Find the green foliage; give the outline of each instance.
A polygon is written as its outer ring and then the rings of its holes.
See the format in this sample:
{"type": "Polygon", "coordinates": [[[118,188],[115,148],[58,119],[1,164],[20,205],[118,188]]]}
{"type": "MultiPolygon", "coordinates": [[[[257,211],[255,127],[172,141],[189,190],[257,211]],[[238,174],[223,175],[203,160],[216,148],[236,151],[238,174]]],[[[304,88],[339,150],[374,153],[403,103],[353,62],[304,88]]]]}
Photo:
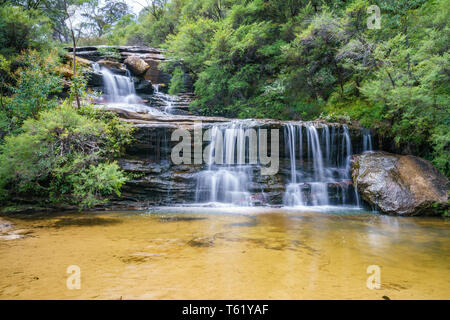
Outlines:
{"type": "Polygon", "coordinates": [[[125,16],[120,19],[103,38],[105,39],[108,44],[115,45],[143,45],[156,47],[161,46],[170,34],[174,34],[177,27],[180,13],[180,8],[177,1],[169,2],[165,0],[151,1],[151,5],[143,10],[137,20],[131,15],[125,16]]]}
{"type": "Polygon", "coordinates": [[[114,194],[120,197],[120,189],[127,179],[115,161],[110,163],[101,163],[96,166],[92,165],[75,175],[70,175],[68,178],[73,186],[73,198],[80,207],[92,207],[96,205],[102,204],[108,201],[107,197],[114,194]]]}
{"type": "Polygon", "coordinates": [[[51,48],[52,40],[50,33],[51,29],[49,20],[44,16],[39,14],[39,12],[35,10],[23,10],[22,8],[5,5],[7,6],[0,6],[0,55],[6,56],[6,57],[17,54],[28,49],[47,50],[51,48]]]}
{"type": "Polygon", "coordinates": [[[184,71],[179,67],[176,67],[172,74],[172,77],[170,82],[169,89],[168,93],[171,95],[175,95],[185,90],[185,81],[186,75],[184,71]]]}
{"type": "Polygon", "coordinates": [[[118,50],[114,48],[108,47],[99,47],[98,50],[99,54],[107,58],[113,58],[120,59],[121,57],[121,56],[118,50]]]}
{"type": "Polygon", "coordinates": [[[127,179],[113,159],[122,153],[124,146],[131,140],[131,128],[118,120],[112,114],[93,109],[87,106],[78,111],[66,103],[54,110],[40,112],[37,119],[29,119],[24,122],[21,134],[7,137],[0,150],[0,188],[3,201],[18,199],[22,197],[36,197],[47,203],[64,203],[75,204],[82,208],[104,203],[111,194],[120,195],[120,188],[127,179]]]}
{"type": "Polygon", "coordinates": [[[51,53],[47,55],[43,55],[33,50],[24,53],[16,59],[21,66],[12,75],[15,81],[15,86],[8,86],[12,96],[7,100],[2,102],[3,117],[8,119],[8,126],[0,125],[0,131],[1,135],[9,134],[18,130],[25,119],[31,117],[35,118],[40,111],[55,108],[58,104],[57,98],[48,98],[52,95],[62,91],[62,78],[57,70],[59,63],[59,59],[55,53],[51,53]]]}

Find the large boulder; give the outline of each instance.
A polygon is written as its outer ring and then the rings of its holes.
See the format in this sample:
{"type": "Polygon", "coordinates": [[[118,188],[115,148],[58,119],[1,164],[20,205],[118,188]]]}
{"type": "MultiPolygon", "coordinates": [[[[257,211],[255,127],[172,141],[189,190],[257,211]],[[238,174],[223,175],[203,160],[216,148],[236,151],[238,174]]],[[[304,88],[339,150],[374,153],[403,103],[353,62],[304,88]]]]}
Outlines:
{"type": "Polygon", "coordinates": [[[408,216],[423,215],[438,215],[448,209],[448,191],[450,187],[449,180],[433,166],[430,162],[418,157],[407,155],[397,155],[384,152],[369,152],[353,157],[352,175],[354,183],[362,197],[370,204],[377,206],[383,213],[408,216]]]}
{"type": "Polygon", "coordinates": [[[139,76],[143,75],[149,68],[150,67],[144,60],[137,56],[130,56],[126,58],[124,62],[127,67],[134,75],[139,76]]]}
{"type": "Polygon", "coordinates": [[[161,70],[161,60],[145,59],[145,61],[149,66],[148,70],[145,72],[144,77],[145,79],[150,81],[154,84],[165,84],[169,83],[170,79],[170,77],[168,74],[161,70]]]}

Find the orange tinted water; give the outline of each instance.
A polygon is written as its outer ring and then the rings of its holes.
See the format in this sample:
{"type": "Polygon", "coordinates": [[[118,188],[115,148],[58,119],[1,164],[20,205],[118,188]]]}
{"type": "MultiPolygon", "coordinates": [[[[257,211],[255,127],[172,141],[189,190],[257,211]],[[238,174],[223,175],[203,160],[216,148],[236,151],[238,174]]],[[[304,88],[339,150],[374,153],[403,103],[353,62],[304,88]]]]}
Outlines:
{"type": "Polygon", "coordinates": [[[253,211],[246,209],[235,209],[235,213],[163,213],[154,214],[117,212],[109,213],[81,213],[46,216],[31,216],[25,219],[7,218],[26,234],[24,238],[11,240],[0,239],[0,299],[7,299],[380,299],[384,296],[394,299],[450,298],[450,222],[442,219],[398,218],[369,214],[346,215],[311,212],[289,212],[272,209],[253,211]],[[71,265],[79,266],[81,271],[81,290],[69,290],[66,285],[67,269],[71,265]],[[381,271],[381,289],[367,289],[367,268],[371,265],[378,265],[381,271]]]}

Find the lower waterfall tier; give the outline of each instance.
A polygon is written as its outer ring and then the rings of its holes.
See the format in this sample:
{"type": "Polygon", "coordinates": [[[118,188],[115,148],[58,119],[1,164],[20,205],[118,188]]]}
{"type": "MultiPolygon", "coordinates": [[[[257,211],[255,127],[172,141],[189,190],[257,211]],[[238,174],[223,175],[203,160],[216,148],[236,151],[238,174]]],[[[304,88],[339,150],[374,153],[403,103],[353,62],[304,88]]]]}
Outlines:
{"type": "MultiPolygon", "coordinates": [[[[202,151],[209,145],[213,151],[219,140],[223,146],[223,165],[206,161],[201,164],[174,164],[171,158],[171,151],[178,141],[171,141],[172,133],[178,128],[185,128],[193,134],[195,126],[189,122],[161,122],[140,123],[135,134],[136,140],[128,149],[127,156],[119,162],[124,171],[134,173],[135,178],[127,183],[122,194],[121,201],[139,203],[143,206],[189,204],[208,205],[265,206],[348,206],[358,207],[363,205],[353,186],[350,174],[350,158],[352,154],[366,151],[368,145],[372,146],[372,140],[367,131],[338,124],[328,124],[320,122],[291,122],[263,121],[259,122],[239,121],[203,122],[202,132],[203,136],[209,128],[211,139],[203,142],[202,151]],[[247,129],[253,129],[257,132],[261,129],[279,129],[279,167],[275,175],[261,175],[261,163],[249,163],[249,140],[240,139],[240,135],[248,137],[245,133],[247,129]],[[234,164],[226,163],[233,158],[234,164]]],[[[192,159],[196,158],[196,149],[192,147],[192,159]]],[[[268,154],[272,153],[270,143],[268,143],[268,154]]],[[[209,160],[215,156],[211,150],[209,160]]]]}

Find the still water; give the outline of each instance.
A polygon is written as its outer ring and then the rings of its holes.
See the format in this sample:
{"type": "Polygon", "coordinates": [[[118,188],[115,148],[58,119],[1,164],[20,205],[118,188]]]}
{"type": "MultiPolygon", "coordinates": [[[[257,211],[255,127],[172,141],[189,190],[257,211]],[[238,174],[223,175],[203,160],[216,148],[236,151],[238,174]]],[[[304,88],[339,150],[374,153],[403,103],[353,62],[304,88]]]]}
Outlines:
{"type": "Polygon", "coordinates": [[[234,208],[230,209],[161,208],[143,212],[75,213],[5,217],[14,227],[0,238],[0,299],[381,299],[385,296],[391,299],[424,299],[433,298],[450,299],[450,220],[422,218],[397,218],[353,211],[329,212],[315,212],[275,209],[234,208]],[[81,273],[79,290],[68,290],[67,285],[67,268],[72,265],[79,266],[81,273]],[[372,265],[380,266],[381,288],[370,290],[367,286],[367,268],[372,265]]]}

